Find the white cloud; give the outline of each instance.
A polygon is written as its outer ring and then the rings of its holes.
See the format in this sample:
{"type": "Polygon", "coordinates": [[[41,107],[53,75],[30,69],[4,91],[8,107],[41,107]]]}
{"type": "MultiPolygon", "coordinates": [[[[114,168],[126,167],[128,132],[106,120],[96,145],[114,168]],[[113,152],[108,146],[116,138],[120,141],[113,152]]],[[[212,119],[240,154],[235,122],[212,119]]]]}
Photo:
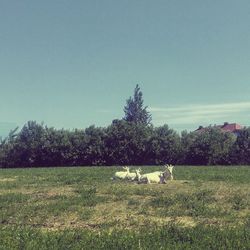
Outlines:
{"type": "Polygon", "coordinates": [[[250,102],[239,102],[237,103],[210,104],[198,104],[173,107],[168,108],[156,107],[152,107],[148,109],[153,115],[153,117],[156,123],[166,123],[175,125],[176,124],[196,124],[194,125],[201,124],[212,124],[216,122],[226,121],[227,118],[230,122],[232,119],[236,122],[240,122],[234,120],[240,117],[246,115],[246,111],[250,113],[250,102]]]}

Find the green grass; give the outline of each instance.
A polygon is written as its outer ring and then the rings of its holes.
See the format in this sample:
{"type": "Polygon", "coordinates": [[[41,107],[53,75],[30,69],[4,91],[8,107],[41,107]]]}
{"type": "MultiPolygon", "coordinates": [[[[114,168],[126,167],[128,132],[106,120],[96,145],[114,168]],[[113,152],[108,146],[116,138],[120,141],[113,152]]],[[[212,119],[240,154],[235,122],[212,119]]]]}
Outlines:
{"type": "MultiPolygon", "coordinates": [[[[154,184],[148,185],[122,181],[113,181],[109,180],[118,168],[112,167],[79,167],[20,169],[0,169],[0,249],[39,249],[68,249],[193,249],[249,249],[250,215],[250,166],[224,167],[207,167],[179,166],[174,169],[175,180],[164,185],[154,184]]],[[[143,167],[143,173],[161,169],[161,167],[143,167]]]]}
{"type": "Polygon", "coordinates": [[[140,249],[211,249],[228,249],[249,249],[250,245],[250,231],[243,228],[230,228],[226,230],[222,230],[218,228],[206,227],[185,228],[174,225],[170,225],[159,228],[143,229],[139,231],[120,230],[111,232],[105,231],[101,231],[100,233],[83,230],[69,230],[46,232],[40,230],[29,228],[15,228],[11,227],[4,230],[0,231],[0,248],[7,250],[24,249],[59,249],[84,249],[88,250],[97,249],[129,249],[127,250],[140,249]]]}

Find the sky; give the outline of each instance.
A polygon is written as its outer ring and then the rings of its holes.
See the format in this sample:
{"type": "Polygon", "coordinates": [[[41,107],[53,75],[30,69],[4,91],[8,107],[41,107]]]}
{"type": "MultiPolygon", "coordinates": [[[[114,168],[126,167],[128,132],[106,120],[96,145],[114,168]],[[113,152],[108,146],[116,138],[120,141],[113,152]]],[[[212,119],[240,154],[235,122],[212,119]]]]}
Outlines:
{"type": "Polygon", "coordinates": [[[143,93],[144,103],[152,115],[152,122],[156,127],[165,124],[178,131],[196,129],[199,125],[220,124],[226,122],[236,122],[246,126],[250,124],[250,0],[107,0],[103,1],[91,0],[45,0],[41,1],[25,0],[0,0],[0,136],[5,136],[9,131],[17,126],[22,127],[27,121],[32,120],[54,127],[67,129],[85,128],[91,125],[104,126],[110,125],[113,119],[121,119],[124,115],[123,109],[129,96],[133,95],[134,88],[138,83],[143,93]]]}

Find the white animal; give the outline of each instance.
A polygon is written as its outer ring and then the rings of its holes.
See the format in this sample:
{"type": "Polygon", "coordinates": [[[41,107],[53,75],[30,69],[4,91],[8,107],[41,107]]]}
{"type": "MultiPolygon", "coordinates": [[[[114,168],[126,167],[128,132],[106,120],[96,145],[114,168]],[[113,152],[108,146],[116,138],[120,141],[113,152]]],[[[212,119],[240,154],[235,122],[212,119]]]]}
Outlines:
{"type": "Polygon", "coordinates": [[[163,183],[163,174],[161,173],[150,173],[141,175],[140,172],[141,171],[136,170],[136,174],[138,179],[138,183],[149,183],[147,184],[154,183],[163,183]]]}
{"type": "MultiPolygon", "coordinates": [[[[128,172],[127,177],[126,175],[126,179],[131,180],[129,181],[133,181],[137,180],[137,174],[136,173],[128,172]]],[[[140,168],[137,170],[141,171],[140,168]]]]}
{"type": "Polygon", "coordinates": [[[140,168],[136,170],[136,176],[138,183],[148,183],[148,182],[147,178],[143,178],[140,172],[141,172],[141,169],[140,168]]]}
{"type": "Polygon", "coordinates": [[[123,167],[124,170],[127,170],[125,171],[119,171],[115,173],[113,179],[112,177],[113,181],[115,179],[124,179],[122,180],[126,179],[129,173],[129,167],[123,167]]]}
{"type": "Polygon", "coordinates": [[[174,166],[170,164],[169,166],[168,164],[164,167],[166,167],[166,170],[168,170],[170,175],[170,180],[173,180],[174,179],[173,174],[173,170],[174,166]]]}
{"type": "Polygon", "coordinates": [[[170,164],[170,165],[168,164],[166,165],[165,166],[165,170],[163,171],[156,171],[152,173],[158,174],[162,174],[164,179],[165,184],[167,180],[168,179],[173,180],[173,168],[174,166],[170,164]]]}

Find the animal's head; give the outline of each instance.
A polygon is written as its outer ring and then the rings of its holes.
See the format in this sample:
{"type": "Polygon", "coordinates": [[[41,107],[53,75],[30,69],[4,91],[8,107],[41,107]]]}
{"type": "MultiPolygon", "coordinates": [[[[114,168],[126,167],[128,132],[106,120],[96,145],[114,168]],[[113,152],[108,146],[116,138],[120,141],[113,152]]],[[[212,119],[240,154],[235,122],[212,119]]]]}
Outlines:
{"type": "Polygon", "coordinates": [[[135,171],[138,177],[140,175],[141,169],[142,168],[139,168],[135,170],[135,171]]]}
{"type": "Polygon", "coordinates": [[[124,166],[123,169],[127,171],[128,173],[129,171],[129,167],[128,166],[124,166]]]}
{"type": "Polygon", "coordinates": [[[171,174],[172,176],[172,173],[174,166],[170,164],[168,164],[165,166],[166,168],[171,174]]]}

